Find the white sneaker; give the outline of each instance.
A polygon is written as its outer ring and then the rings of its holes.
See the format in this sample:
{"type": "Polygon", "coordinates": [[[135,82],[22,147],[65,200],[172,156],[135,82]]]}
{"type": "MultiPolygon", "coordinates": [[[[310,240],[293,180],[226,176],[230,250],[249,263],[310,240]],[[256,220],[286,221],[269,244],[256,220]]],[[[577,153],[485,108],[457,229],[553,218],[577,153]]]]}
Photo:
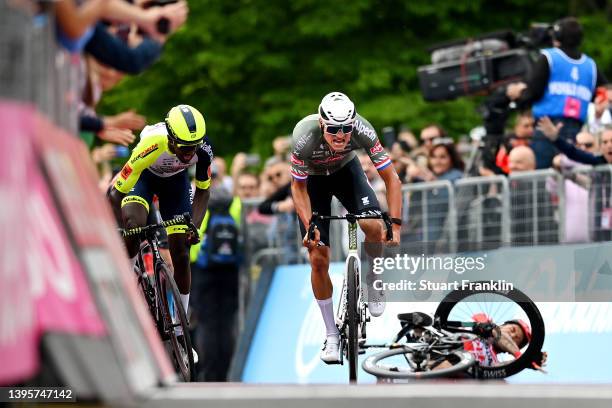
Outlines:
{"type": "Polygon", "coordinates": [[[339,364],[340,360],[339,337],[335,337],[329,336],[324,342],[320,355],[321,360],[327,364],[339,364]]]}

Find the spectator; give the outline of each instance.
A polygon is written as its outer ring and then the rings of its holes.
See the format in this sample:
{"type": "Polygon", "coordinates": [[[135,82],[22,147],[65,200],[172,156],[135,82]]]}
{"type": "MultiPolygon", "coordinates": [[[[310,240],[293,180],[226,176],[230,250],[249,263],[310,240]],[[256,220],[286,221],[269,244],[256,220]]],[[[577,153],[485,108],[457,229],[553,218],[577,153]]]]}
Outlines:
{"type": "Polygon", "coordinates": [[[291,195],[291,189],[289,171],[289,164],[285,161],[281,161],[278,157],[274,156],[267,160],[264,174],[271,187],[272,193],[259,205],[258,209],[261,214],[268,215],[276,215],[269,229],[269,237],[275,247],[284,249],[281,256],[281,263],[286,264],[296,263],[298,258],[298,253],[300,246],[298,240],[297,226],[295,209],[291,195]]]}
{"type": "MultiPolygon", "coordinates": [[[[411,181],[416,182],[442,180],[447,180],[453,183],[463,176],[464,164],[453,143],[438,143],[433,145],[429,152],[429,160],[428,169],[424,172],[414,166],[409,170],[407,176],[411,181]]],[[[449,210],[449,191],[445,188],[437,188],[439,189],[428,190],[424,197],[425,201],[420,203],[421,211],[425,211],[422,207],[426,206],[426,210],[427,215],[425,219],[426,223],[423,229],[423,234],[422,239],[427,242],[435,244],[442,237],[447,214],[449,210]]],[[[416,210],[415,205],[409,205],[410,210],[416,210]]],[[[414,195],[411,199],[412,204],[416,204],[414,195]]],[[[412,212],[409,217],[413,216],[412,212]]]]}
{"type": "Polygon", "coordinates": [[[236,199],[221,185],[211,186],[211,191],[207,214],[201,228],[203,235],[203,242],[193,266],[194,289],[192,299],[193,310],[197,313],[198,321],[196,332],[195,343],[201,360],[199,378],[204,381],[227,381],[227,376],[235,346],[237,335],[237,317],[239,298],[239,268],[241,261],[239,250],[239,238],[240,212],[233,209],[236,199]]]}
{"type": "MultiPolygon", "coordinates": [[[[595,87],[605,84],[606,80],[598,70],[594,61],[589,57],[581,52],[579,48],[582,41],[582,27],[574,17],[567,17],[555,22],[553,36],[554,48],[542,50],[542,54],[536,64],[532,78],[526,83],[521,82],[509,85],[507,89],[507,96],[521,106],[533,105],[533,113],[536,121],[546,116],[551,118],[554,123],[564,123],[561,138],[573,144],[576,135],[586,120],[588,104],[595,96],[595,87]]],[[[531,145],[536,155],[536,168],[547,168],[551,166],[555,151],[554,147],[547,142],[545,136],[540,132],[536,131],[531,145]]]]}
{"type": "MultiPolygon", "coordinates": [[[[564,177],[565,215],[565,235],[561,241],[565,243],[583,243],[589,241],[589,204],[589,181],[587,176],[572,171],[580,164],[561,154],[555,157],[553,161],[553,167],[558,171],[562,173],[564,177]]],[[[576,137],[576,147],[590,153],[595,153],[597,149],[596,139],[593,135],[587,132],[580,132],[576,137]]],[[[551,178],[548,182],[547,186],[551,192],[556,192],[558,188],[556,180],[551,178]]]]}
{"type": "Polygon", "coordinates": [[[227,167],[225,159],[219,156],[214,156],[213,163],[212,172],[216,173],[216,177],[218,177],[219,181],[227,191],[231,192],[235,190],[234,189],[233,180],[231,176],[227,175],[227,167]]]}
{"type": "Polygon", "coordinates": [[[508,161],[508,156],[510,151],[517,146],[527,146],[531,141],[534,131],[534,120],[530,111],[518,113],[512,133],[505,136],[505,143],[502,144],[496,155],[496,165],[500,171],[505,174],[509,174],[508,161]]]}
{"type": "Polygon", "coordinates": [[[182,1],[162,7],[154,7],[144,11],[139,7],[122,0],[89,0],[77,6],[78,2],[73,0],[60,0],[53,2],[54,11],[62,33],[70,40],[74,41],[80,39],[83,43],[83,36],[90,38],[93,32],[93,26],[98,20],[103,19],[128,23],[133,22],[154,38],[159,39],[164,37],[158,32],[157,25],[161,18],[166,18],[169,24],[170,31],[174,31],[183,24],[187,17],[188,11],[187,3],[182,1]]]}
{"type": "Polygon", "coordinates": [[[273,146],[274,156],[283,161],[287,161],[289,157],[288,156],[289,150],[291,146],[291,136],[277,136],[273,141],[273,146]]]}
{"type": "MultiPolygon", "coordinates": [[[[539,130],[562,152],[569,158],[578,162],[595,166],[605,164],[612,164],[612,126],[606,125],[601,133],[601,154],[594,154],[581,150],[559,137],[559,131],[563,125],[559,124],[555,125],[549,118],[543,118],[538,125],[539,130]]],[[[597,241],[608,241],[612,239],[612,203],[610,187],[612,182],[609,172],[597,172],[593,177],[591,184],[591,190],[594,194],[595,204],[594,208],[595,214],[592,221],[593,225],[594,234],[593,238],[597,241]]]]}
{"type": "MultiPolygon", "coordinates": [[[[557,226],[554,216],[552,200],[546,189],[545,181],[539,181],[516,179],[510,181],[511,212],[512,226],[511,224],[512,244],[519,245],[548,244],[558,242],[557,226]]],[[[509,160],[510,175],[522,172],[533,171],[536,167],[536,158],[532,149],[527,146],[517,146],[510,151],[509,160]]]]}
{"type": "Polygon", "coordinates": [[[599,133],[607,125],[612,125],[612,113],[610,109],[612,100],[612,85],[609,84],[604,87],[597,88],[598,94],[596,95],[594,103],[589,104],[587,116],[588,120],[588,130],[593,134],[599,133]]]}

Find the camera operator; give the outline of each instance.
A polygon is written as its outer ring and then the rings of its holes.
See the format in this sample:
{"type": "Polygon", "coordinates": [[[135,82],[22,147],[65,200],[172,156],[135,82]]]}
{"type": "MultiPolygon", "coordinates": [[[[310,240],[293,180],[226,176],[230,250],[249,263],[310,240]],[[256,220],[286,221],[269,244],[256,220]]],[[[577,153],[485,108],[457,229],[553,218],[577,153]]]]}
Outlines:
{"type": "MultiPolygon", "coordinates": [[[[553,48],[543,49],[531,76],[527,83],[521,82],[508,85],[506,96],[516,102],[520,108],[533,107],[533,115],[537,121],[544,117],[550,117],[554,123],[562,123],[561,137],[573,144],[576,135],[586,120],[588,104],[594,99],[595,88],[607,82],[592,59],[579,50],[583,35],[582,28],[575,17],[566,17],[556,22],[553,27],[553,48]]],[[[556,151],[541,132],[536,130],[531,146],[536,155],[537,169],[550,167],[556,151]]]]}

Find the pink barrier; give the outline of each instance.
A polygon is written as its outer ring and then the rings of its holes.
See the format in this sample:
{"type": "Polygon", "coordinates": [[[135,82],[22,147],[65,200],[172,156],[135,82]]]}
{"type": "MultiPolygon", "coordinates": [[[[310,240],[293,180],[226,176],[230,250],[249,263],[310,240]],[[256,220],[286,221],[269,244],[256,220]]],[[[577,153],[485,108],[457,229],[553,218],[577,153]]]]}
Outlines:
{"type": "Polygon", "coordinates": [[[0,270],[0,346],[0,384],[7,384],[32,376],[38,368],[38,345],[41,334],[50,331],[99,336],[105,333],[104,325],[97,311],[82,270],[68,241],[34,153],[36,115],[31,109],[20,105],[0,104],[0,121],[3,125],[3,133],[0,137],[0,150],[5,156],[0,162],[0,186],[4,209],[1,213],[2,225],[1,231],[3,247],[2,266],[0,270]]]}

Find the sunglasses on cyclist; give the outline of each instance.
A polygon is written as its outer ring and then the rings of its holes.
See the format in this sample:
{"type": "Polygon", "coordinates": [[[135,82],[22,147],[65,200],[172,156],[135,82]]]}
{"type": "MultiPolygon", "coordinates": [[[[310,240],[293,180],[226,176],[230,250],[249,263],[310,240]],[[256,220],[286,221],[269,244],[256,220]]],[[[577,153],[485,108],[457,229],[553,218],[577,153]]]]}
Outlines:
{"type": "Polygon", "coordinates": [[[325,132],[335,135],[337,135],[340,131],[341,129],[344,134],[352,133],[353,129],[353,125],[326,125],[325,128],[325,132]]]}

